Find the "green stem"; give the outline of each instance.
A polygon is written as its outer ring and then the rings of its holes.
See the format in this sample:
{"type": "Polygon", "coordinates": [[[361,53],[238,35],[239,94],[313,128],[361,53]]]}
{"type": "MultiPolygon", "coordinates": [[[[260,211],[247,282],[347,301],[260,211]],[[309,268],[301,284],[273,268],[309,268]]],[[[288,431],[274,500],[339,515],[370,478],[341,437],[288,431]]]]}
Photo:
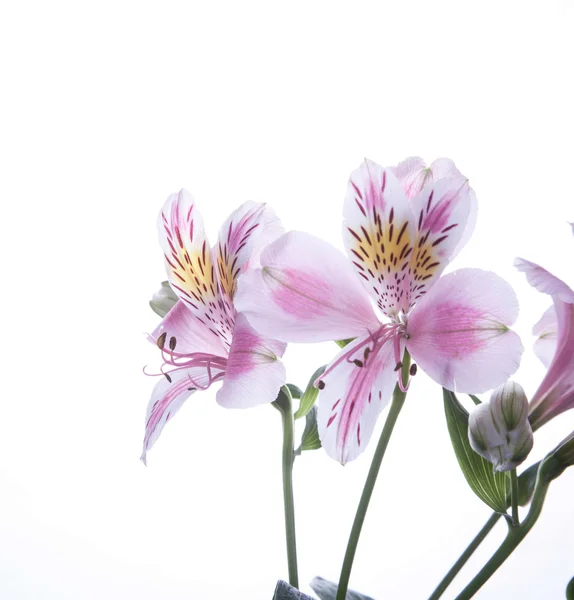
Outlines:
{"type": "Polygon", "coordinates": [[[454,564],[434,591],[429,598],[429,600],[437,600],[444,592],[477,548],[491,531],[502,515],[500,513],[494,512],[483,527],[454,564]]]}
{"type": "Polygon", "coordinates": [[[455,600],[469,600],[489,579],[503,563],[526,536],[539,518],[550,482],[550,478],[546,478],[544,473],[545,469],[545,460],[540,464],[535,490],[530,509],[527,516],[520,525],[509,528],[506,538],[498,549],[478,574],[462,592],[457,596],[455,600]]]}
{"type": "Polygon", "coordinates": [[[512,469],[510,472],[511,484],[511,506],[512,526],[519,526],[518,501],[518,479],[516,469],[512,469]]]}
{"type": "MultiPolygon", "coordinates": [[[[337,592],[336,600],[346,600],[346,595],[355,554],[365,517],[382,461],[392,432],[405,400],[407,392],[402,392],[397,384],[394,391],[390,410],[373,457],[371,465],[366,479],[349,538],[341,571],[337,592]]],[[[401,375],[404,387],[408,383],[410,364],[410,354],[405,350],[401,375]]]]}
{"type": "Polygon", "coordinates": [[[282,402],[281,413],[282,417],[283,433],[282,467],[286,538],[289,580],[291,586],[298,588],[298,577],[295,524],[294,508],[293,485],[292,477],[294,457],[294,423],[292,406],[290,394],[284,394],[288,400],[282,402]]]}

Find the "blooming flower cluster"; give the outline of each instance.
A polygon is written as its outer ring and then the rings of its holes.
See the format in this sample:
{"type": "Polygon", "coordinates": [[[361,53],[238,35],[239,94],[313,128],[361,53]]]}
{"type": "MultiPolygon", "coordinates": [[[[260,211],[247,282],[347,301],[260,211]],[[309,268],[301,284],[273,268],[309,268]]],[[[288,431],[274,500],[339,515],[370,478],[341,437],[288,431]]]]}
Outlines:
{"type": "MultiPolygon", "coordinates": [[[[343,210],[343,240],[347,256],[313,235],[297,231],[284,232],[277,217],[267,205],[247,202],[234,211],[222,225],[216,245],[210,246],[194,199],[184,190],[170,196],[159,214],[158,229],[168,277],[149,304],[163,320],[148,337],[159,349],[160,367],[150,374],[159,378],[147,407],[142,461],[168,422],[190,396],[219,382],[216,401],[225,408],[247,408],[271,402],[281,411],[284,429],[283,474],[287,545],[290,583],[298,585],[292,481],[293,460],[303,450],[323,447],[329,456],[344,465],[358,457],[367,447],[379,415],[393,397],[393,402],[359,503],[338,585],[316,578],[316,587],[345,599],[357,542],[382,457],[412,376],[420,369],[442,387],[449,433],[468,485],[496,512],[476,539],[483,539],[502,513],[513,529],[497,553],[459,597],[470,598],[525,536],[539,516],[549,483],[574,463],[574,433],[561,442],[545,459],[526,470],[521,485],[516,470],[533,448],[535,431],[559,414],[574,407],[574,292],[568,285],[538,265],[520,258],[514,263],[535,289],[550,296],[553,303],[532,330],[537,337],[534,349],[548,370],[530,402],[520,384],[508,380],[519,366],[523,349],[518,335],[511,330],[519,310],[514,290],[496,274],[469,267],[443,274],[473,232],[477,209],[476,193],[450,159],[438,159],[428,166],[415,156],[387,169],[368,160],[350,174],[343,210]],[[293,417],[291,393],[300,394],[298,388],[287,383],[282,358],[288,342],[310,343],[336,340],[341,348],[328,365],[317,369],[293,417]],[[300,448],[293,450],[293,420],[299,416],[308,417],[300,448]],[[477,405],[470,416],[453,392],[470,394],[477,405]],[[518,507],[521,498],[532,498],[530,513],[521,525],[518,507]],[[474,395],[491,390],[490,400],[482,403],[474,395]]],[[[467,551],[430,597],[436,600],[471,553],[467,551]]]]}
{"type": "Polygon", "coordinates": [[[503,383],[518,367],[522,350],[518,336],[509,329],[517,317],[518,303],[510,286],[495,274],[475,269],[463,269],[440,276],[468,239],[474,226],[477,202],[474,192],[452,161],[441,158],[427,167],[420,158],[410,158],[388,169],[368,160],[351,174],[344,204],[344,241],[348,258],[324,241],[302,232],[284,233],[274,213],[266,206],[248,202],[235,211],[221,228],[217,245],[210,247],[194,199],[183,190],[167,199],[157,223],[173,297],[163,286],[151,306],[167,305],[165,318],[150,336],[161,352],[160,382],[156,385],[148,408],[143,460],[165,424],[192,393],[223,381],[216,400],[225,407],[246,407],[273,401],[286,378],[280,359],[288,342],[313,342],[352,338],[314,383],[319,390],[318,430],[326,452],[343,464],[357,457],[366,447],[378,417],[400,379],[397,375],[406,350],[426,373],[446,389],[478,394],[503,383]]]}

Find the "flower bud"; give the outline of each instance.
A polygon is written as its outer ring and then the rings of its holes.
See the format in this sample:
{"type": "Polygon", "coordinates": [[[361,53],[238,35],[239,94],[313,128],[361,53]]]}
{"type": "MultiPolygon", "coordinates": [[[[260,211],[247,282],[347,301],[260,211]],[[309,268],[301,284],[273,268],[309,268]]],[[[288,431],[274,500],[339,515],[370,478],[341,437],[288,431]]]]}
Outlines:
{"type": "Polygon", "coordinates": [[[514,430],[526,421],[528,417],[529,405],[526,395],[522,387],[513,381],[509,381],[494,390],[491,395],[490,402],[492,413],[496,423],[501,429],[514,430]]]}
{"type": "Polygon", "coordinates": [[[489,403],[484,403],[478,406],[469,417],[469,441],[474,451],[493,464],[495,471],[506,471],[514,468],[526,458],[533,446],[533,434],[528,418],[528,401],[521,386],[510,381],[493,391],[489,403]]]}
{"type": "Polygon", "coordinates": [[[177,296],[172,289],[168,281],[163,281],[160,289],[153,295],[152,299],[149,303],[152,309],[162,318],[171,310],[178,300],[177,296]]]}

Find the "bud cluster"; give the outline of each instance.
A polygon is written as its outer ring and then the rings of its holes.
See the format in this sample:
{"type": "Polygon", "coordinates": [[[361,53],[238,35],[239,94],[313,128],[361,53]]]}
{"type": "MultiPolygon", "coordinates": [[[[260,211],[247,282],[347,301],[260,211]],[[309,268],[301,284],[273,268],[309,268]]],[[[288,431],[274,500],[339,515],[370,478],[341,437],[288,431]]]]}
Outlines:
{"type": "Polygon", "coordinates": [[[495,471],[507,471],[513,469],[525,459],[533,447],[533,435],[528,416],[528,400],[520,384],[510,381],[494,390],[488,403],[479,404],[469,417],[469,440],[472,447],[478,454],[493,464],[495,471]]]}

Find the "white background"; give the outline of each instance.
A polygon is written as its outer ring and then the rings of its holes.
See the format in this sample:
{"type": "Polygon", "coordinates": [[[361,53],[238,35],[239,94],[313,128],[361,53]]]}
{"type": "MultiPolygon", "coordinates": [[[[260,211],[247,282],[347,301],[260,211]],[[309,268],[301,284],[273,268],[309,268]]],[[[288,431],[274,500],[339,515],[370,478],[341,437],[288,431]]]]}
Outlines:
{"type": "MultiPolygon", "coordinates": [[[[348,175],[366,157],[388,166],[410,155],[451,157],[470,180],[480,201],[477,232],[453,265],[492,269],[513,283],[522,304],[518,326],[527,350],[517,378],[531,395],[545,372],[531,351],[530,328],[549,303],[511,267],[515,255],[538,261],[574,284],[572,235],[566,221],[573,220],[574,127],[572,79],[574,14],[571,1],[484,1],[476,2],[3,2],[0,11],[0,170],[3,342],[0,454],[0,598],[8,600],[147,599],[270,599],[277,579],[286,577],[280,470],[280,417],[269,405],[246,411],[224,410],[215,403],[215,390],[195,395],[166,429],[145,466],[139,462],[145,409],[154,382],[140,371],[157,356],[144,337],[158,322],[146,303],[165,275],[155,228],[156,215],[168,194],[186,186],[197,198],[212,239],[227,214],[245,199],[270,202],[288,228],[309,231],[341,247],[342,204],[348,175]]],[[[382,468],[356,558],[351,586],[380,599],[425,599],[491,513],[465,485],[446,434],[440,389],[422,374],[415,379],[382,468]]],[[[318,450],[296,461],[295,477],[300,573],[303,590],[315,574],[336,580],[354,512],[374,446],[345,469],[318,450]]],[[[477,598],[563,599],[565,585],[574,574],[574,468],[552,485],[544,512],[535,530],[477,598]]],[[[285,360],[290,380],[303,387],[312,372],[336,353],[336,345],[290,346],[285,360]]],[[[574,429],[574,414],[568,412],[537,433],[533,461],[574,429]]],[[[492,552],[505,531],[502,523],[444,598],[453,598],[492,552]]]]}

